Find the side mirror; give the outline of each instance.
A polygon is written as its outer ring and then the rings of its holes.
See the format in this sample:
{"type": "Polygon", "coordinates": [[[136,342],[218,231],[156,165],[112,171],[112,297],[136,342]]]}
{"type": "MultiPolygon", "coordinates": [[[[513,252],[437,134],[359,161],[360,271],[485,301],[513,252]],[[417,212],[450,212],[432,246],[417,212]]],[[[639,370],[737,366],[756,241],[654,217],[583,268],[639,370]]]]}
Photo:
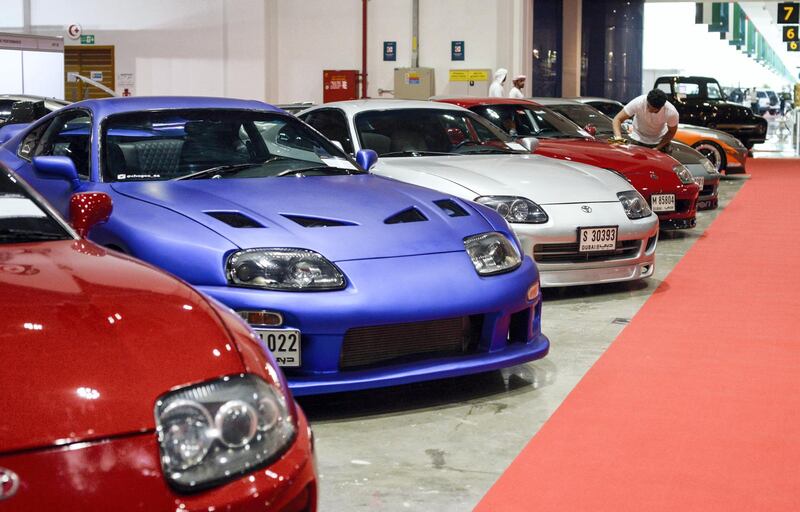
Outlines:
{"type": "Polygon", "coordinates": [[[584,127],[584,130],[592,136],[596,136],[597,130],[596,126],[590,123],[584,127]]]}
{"type": "Polygon", "coordinates": [[[72,195],[70,202],[70,214],[71,224],[81,237],[86,237],[91,229],[98,224],[108,221],[112,211],[112,201],[110,196],[104,193],[96,192],[86,192],[72,195]]]}
{"type": "Polygon", "coordinates": [[[331,140],[331,143],[339,149],[344,152],[344,149],[342,145],[339,141],[335,140],[331,140]]]}
{"type": "Polygon", "coordinates": [[[528,151],[532,153],[535,152],[539,145],[539,140],[535,137],[522,137],[518,142],[528,151]]]}
{"type": "Polygon", "coordinates": [[[39,156],[33,158],[33,165],[38,174],[41,174],[43,178],[50,179],[59,179],[71,182],[73,190],[79,190],[81,187],[81,183],[73,161],[69,157],[61,156],[39,156]]]}
{"type": "Polygon", "coordinates": [[[369,171],[375,166],[378,161],[378,154],[374,150],[368,149],[362,149],[357,152],[355,159],[357,163],[365,170],[369,171]]]}

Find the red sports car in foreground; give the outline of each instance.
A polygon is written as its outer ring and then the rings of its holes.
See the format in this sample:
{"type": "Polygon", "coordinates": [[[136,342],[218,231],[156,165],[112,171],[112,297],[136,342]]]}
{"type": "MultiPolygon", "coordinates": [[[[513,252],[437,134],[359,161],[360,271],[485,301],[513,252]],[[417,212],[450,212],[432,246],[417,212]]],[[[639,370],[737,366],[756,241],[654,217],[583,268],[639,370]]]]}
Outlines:
{"type": "Polygon", "coordinates": [[[687,169],[674,159],[665,154],[646,148],[633,145],[613,145],[596,140],[587,132],[576,129],[575,124],[533,101],[502,98],[450,98],[438,100],[468,108],[505,130],[520,137],[534,136],[540,141],[534,152],[544,156],[588,164],[615,171],[624,175],[651,205],[653,211],[658,215],[662,229],[681,229],[694,227],[696,220],[696,202],[700,189],[687,169]]]}
{"type": "MultiPolygon", "coordinates": [[[[301,409],[296,405],[276,364],[239,317],[164,272],[82,239],[16,176],[0,168],[0,341],[2,412],[0,419],[0,510],[27,511],[150,510],[198,510],[307,512],[316,510],[316,480],[310,431],[301,409]]],[[[86,193],[73,196],[71,207],[73,226],[82,235],[111,214],[110,198],[104,194],[86,193]]]]}

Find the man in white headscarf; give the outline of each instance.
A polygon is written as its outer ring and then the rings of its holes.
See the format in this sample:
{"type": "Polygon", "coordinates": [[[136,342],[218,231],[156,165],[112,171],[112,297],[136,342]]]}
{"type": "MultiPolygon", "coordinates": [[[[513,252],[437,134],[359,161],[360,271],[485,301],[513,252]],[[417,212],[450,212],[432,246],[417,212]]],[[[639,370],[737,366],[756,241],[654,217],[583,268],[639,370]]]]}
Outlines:
{"type": "Polygon", "coordinates": [[[516,75],[513,80],[513,86],[509,93],[509,98],[522,99],[524,98],[523,90],[525,86],[526,76],[524,75],[516,75]]]}
{"type": "Polygon", "coordinates": [[[492,83],[489,88],[489,97],[504,97],[504,92],[503,85],[505,81],[509,71],[503,68],[499,68],[494,74],[494,79],[492,83]]]}

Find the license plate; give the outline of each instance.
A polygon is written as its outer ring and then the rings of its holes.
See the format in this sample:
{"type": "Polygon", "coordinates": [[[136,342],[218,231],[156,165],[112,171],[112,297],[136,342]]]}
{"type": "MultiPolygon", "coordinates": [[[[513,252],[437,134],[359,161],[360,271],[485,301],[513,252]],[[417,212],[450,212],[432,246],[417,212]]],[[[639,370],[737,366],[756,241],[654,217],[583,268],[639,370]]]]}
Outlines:
{"type": "Polygon", "coordinates": [[[675,211],[675,194],[653,194],[651,197],[651,204],[653,212],[668,212],[675,211]]]}
{"type": "Polygon", "coordinates": [[[704,177],[696,177],[698,178],[694,178],[695,183],[702,189],[704,186],[704,177]]]}
{"type": "Polygon", "coordinates": [[[578,238],[579,242],[579,252],[590,252],[615,250],[616,246],[618,231],[618,227],[614,226],[612,227],[599,227],[579,228],[578,238]]]}
{"type": "Polygon", "coordinates": [[[299,367],[301,363],[301,339],[299,330],[291,329],[254,329],[256,333],[272,353],[279,366],[286,367],[299,367]]]}

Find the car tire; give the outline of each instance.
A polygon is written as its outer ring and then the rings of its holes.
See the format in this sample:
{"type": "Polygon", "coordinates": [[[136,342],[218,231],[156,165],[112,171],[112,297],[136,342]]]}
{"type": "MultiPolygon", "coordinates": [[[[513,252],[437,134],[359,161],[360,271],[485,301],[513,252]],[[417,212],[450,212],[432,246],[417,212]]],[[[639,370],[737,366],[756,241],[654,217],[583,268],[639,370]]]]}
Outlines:
{"type": "Polygon", "coordinates": [[[692,147],[705,156],[714,164],[718,172],[726,170],[727,164],[726,156],[724,150],[717,144],[711,141],[704,140],[694,144],[692,147]]]}

